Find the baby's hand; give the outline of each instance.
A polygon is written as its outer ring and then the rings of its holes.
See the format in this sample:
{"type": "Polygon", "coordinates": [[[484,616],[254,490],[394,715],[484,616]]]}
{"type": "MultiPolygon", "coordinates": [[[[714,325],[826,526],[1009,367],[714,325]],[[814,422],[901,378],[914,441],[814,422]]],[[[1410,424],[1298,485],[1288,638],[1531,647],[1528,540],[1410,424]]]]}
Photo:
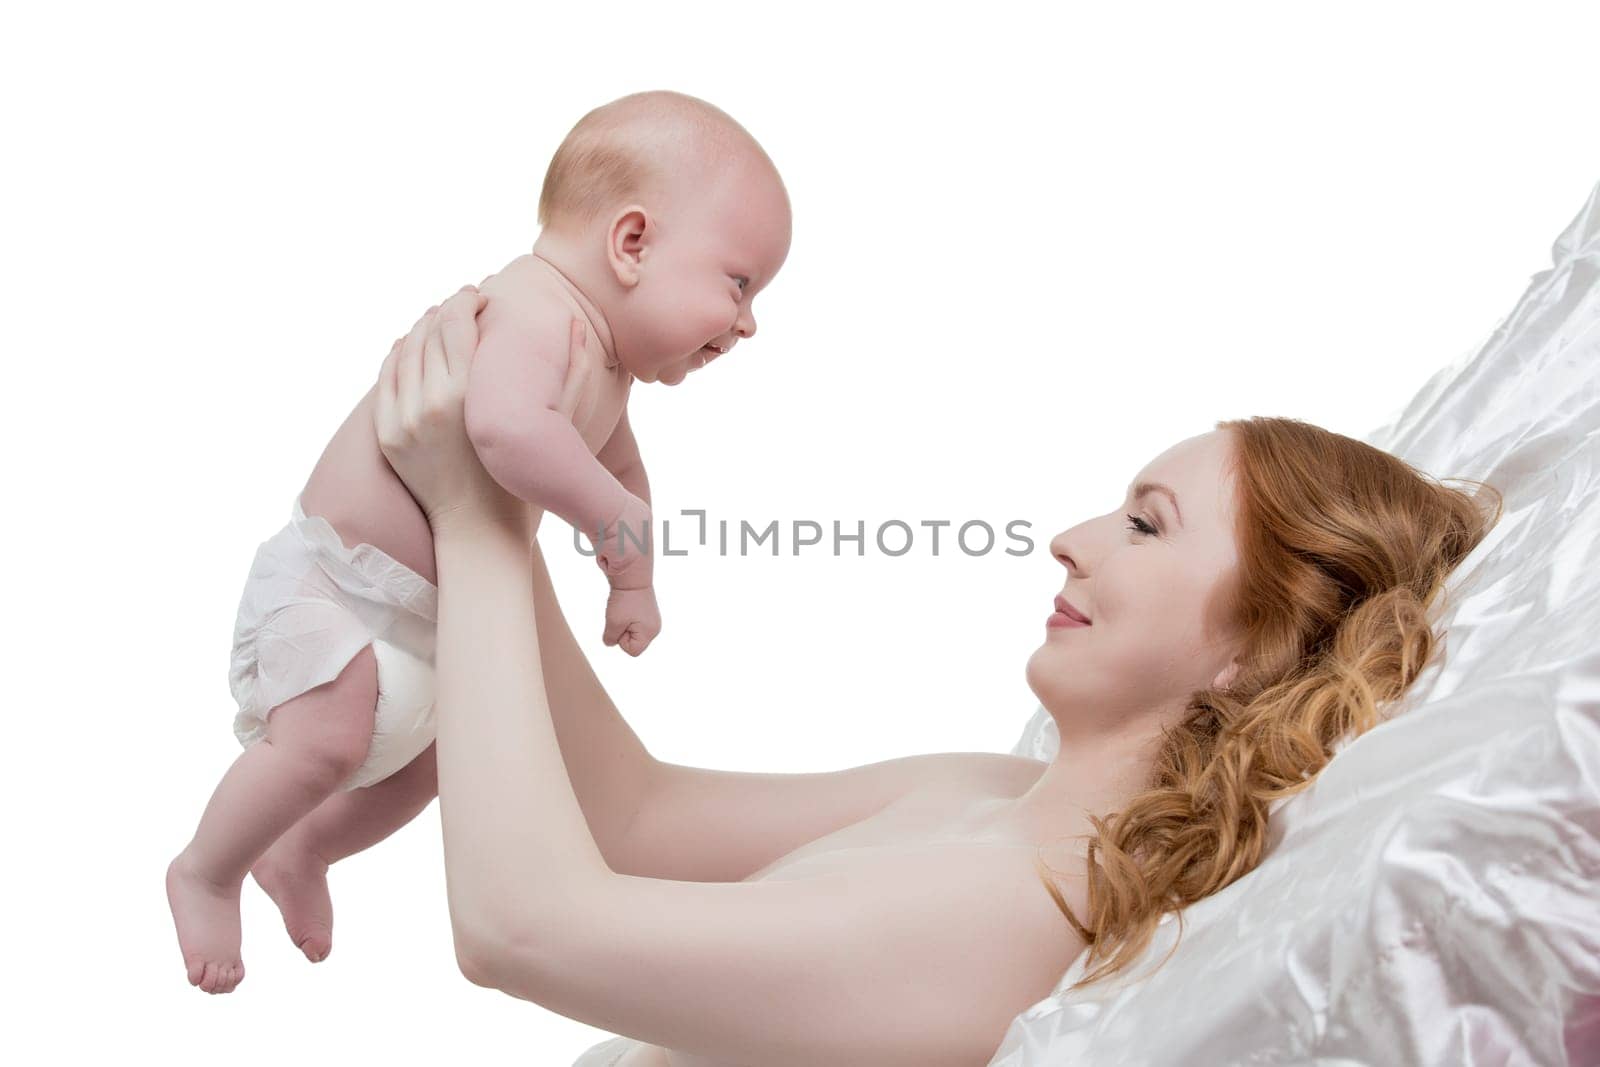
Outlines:
{"type": "Polygon", "coordinates": [[[607,646],[619,644],[631,656],[639,656],[660,631],[661,622],[653,587],[648,586],[640,589],[613,588],[608,599],[603,640],[607,646]]]}

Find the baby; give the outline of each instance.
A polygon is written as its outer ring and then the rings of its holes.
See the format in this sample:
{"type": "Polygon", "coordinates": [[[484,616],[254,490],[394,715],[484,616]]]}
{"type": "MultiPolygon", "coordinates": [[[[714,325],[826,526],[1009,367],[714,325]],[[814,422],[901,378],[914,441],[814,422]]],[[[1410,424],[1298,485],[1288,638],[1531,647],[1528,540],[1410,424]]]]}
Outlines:
{"type": "MultiPolygon", "coordinates": [[[[487,471],[510,493],[565,520],[588,536],[611,585],[604,640],[638,656],[660,629],[651,577],[649,487],[625,406],[633,380],[676,385],[756,332],[751,303],[787,258],[791,223],[787,194],[772,162],[753,138],[723,111],[695,98],[667,91],[627,96],[590,112],[572,129],[551,160],[539,203],[540,234],[532,249],[481,283],[484,306],[465,409],[468,434],[487,471]],[[588,327],[582,356],[593,366],[574,408],[561,400],[574,320],[588,327]]],[[[217,785],[192,840],[167,869],[167,892],[189,981],[210,993],[230,992],[241,980],[239,894],[249,871],[276,901],[299,948],[316,962],[332,947],[325,863],[370,846],[408,822],[434,795],[432,667],[437,579],[428,521],[378,450],[370,390],[331,439],[294,504],[290,523],[257,549],[236,619],[229,686],[239,706],[233,730],[245,748],[217,785]]]]}

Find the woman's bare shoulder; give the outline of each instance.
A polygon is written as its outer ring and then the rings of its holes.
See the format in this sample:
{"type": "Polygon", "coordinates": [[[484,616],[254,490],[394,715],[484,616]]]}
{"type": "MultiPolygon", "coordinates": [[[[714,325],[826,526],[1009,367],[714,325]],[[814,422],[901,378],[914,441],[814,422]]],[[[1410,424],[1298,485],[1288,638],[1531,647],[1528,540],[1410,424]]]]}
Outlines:
{"type": "Polygon", "coordinates": [[[1043,762],[1013,755],[987,752],[954,752],[933,754],[922,757],[922,788],[930,794],[945,793],[955,799],[988,800],[1005,800],[1021,796],[1036,782],[1048,765],[1043,762]]]}
{"type": "Polygon", "coordinates": [[[976,805],[1022,794],[1045,766],[998,753],[949,752],[914,755],[835,771],[798,773],[738,772],[660,762],[652,763],[649,801],[642,805],[612,862],[615,870],[640,876],[695,881],[740,882],[803,849],[822,850],[829,836],[851,830],[858,838],[870,832],[901,833],[907,825],[926,826],[960,816],[976,805]],[[876,826],[863,830],[860,825],[876,819],[876,826]]]}

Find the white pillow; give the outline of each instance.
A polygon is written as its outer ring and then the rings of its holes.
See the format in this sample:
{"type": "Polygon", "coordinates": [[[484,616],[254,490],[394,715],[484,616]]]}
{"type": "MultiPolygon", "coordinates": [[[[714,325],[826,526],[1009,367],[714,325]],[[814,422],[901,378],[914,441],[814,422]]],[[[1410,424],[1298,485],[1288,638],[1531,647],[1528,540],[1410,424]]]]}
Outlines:
{"type": "MultiPolygon", "coordinates": [[[[1600,1064],[1600,192],[1600,185],[1553,246],[1553,267],[1534,276],[1524,296],[1479,350],[1437,373],[1395,419],[1367,439],[1435,476],[1482,479],[1505,492],[1504,518],[1452,576],[1436,623],[1448,630],[1444,650],[1386,722],[1345,745],[1309,789],[1276,805],[1264,863],[1236,883],[1185,910],[1183,938],[1162,967],[1179,925],[1169,915],[1130,973],[1072,994],[1062,991],[1085,972],[1080,956],[1048,998],[1015,1018],[990,1067],[1074,1064],[1600,1064]]],[[[1054,723],[1040,708],[1013,752],[1049,761],[1059,745],[1054,723]]]]}

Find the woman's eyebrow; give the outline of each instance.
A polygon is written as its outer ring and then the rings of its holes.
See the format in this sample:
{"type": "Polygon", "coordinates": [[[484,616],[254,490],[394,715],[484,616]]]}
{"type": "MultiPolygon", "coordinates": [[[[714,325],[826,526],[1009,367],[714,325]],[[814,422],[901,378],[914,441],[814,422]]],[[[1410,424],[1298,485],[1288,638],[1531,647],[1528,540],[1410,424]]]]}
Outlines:
{"type": "Polygon", "coordinates": [[[1177,519],[1180,527],[1184,525],[1181,511],[1175,491],[1170,487],[1162,483],[1146,482],[1141,482],[1132,487],[1132,494],[1136,499],[1150,493],[1159,493],[1165,495],[1170,501],[1177,515],[1177,519]]]}

